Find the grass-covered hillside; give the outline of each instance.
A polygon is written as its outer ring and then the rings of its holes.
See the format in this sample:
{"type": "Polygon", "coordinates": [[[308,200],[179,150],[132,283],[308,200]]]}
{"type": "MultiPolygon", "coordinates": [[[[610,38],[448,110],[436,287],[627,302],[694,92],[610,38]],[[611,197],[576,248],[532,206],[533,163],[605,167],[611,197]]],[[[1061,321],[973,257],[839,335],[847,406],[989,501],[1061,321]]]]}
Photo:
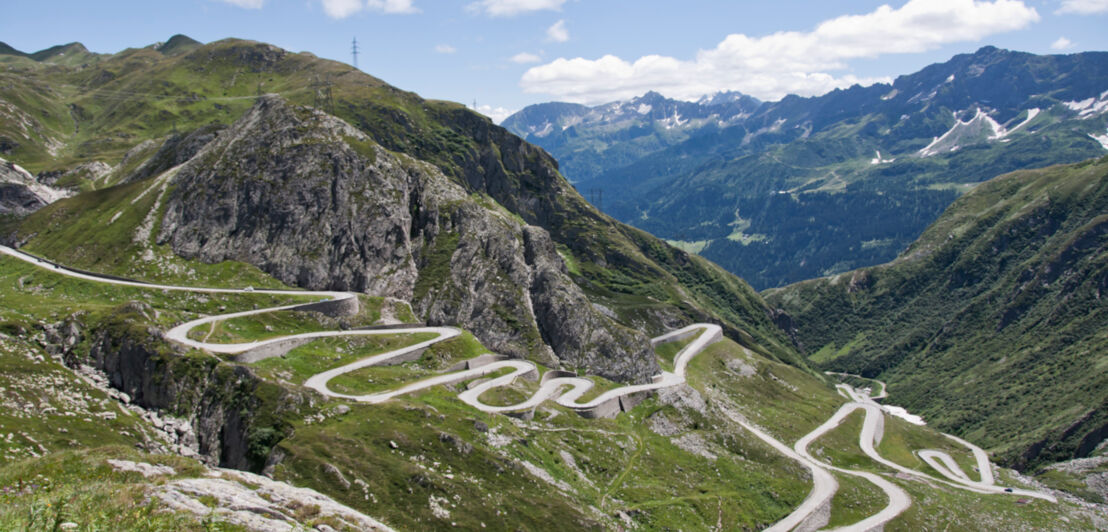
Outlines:
{"type": "MultiPolygon", "coordinates": [[[[243,515],[342,530],[362,530],[329,503],[290,486],[309,488],[400,530],[485,529],[694,530],[761,529],[785,517],[805,499],[812,484],[809,471],[756,437],[741,424],[752,424],[788,446],[828,418],[845,401],[828,384],[797,368],[768,359],[727,339],[711,345],[689,365],[689,385],[664,391],[614,418],[588,419],[548,402],[528,420],[479,412],[457,398],[468,382],[434,388],[374,405],[324,398],[301,386],[311,374],[425,338],[407,335],[325,339],[297,347],[285,355],[249,364],[169,344],[155,330],[202,313],[229,312],[287,302],[265,294],[192,294],[81,281],[5,257],[0,259],[0,294],[5,298],[0,339],[0,386],[10,407],[0,419],[0,429],[14,435],[0,441],[0,527],[49,531],[73,522],[80,530],[119,527],[135,530],[258,530],[243,515]],[[126,367],[104,372],[103,353],[118,351],[144,373],[143,383],[130,382],[126,367]],[[248,460],[236,467],[264,472],[276,480],[204,466],[204,460],[227,464],[240,454],[248,460]]],[[[897,478],[856,451],[857,427],[849,423],[817,441],[816,455],[846,467],[882,473],[912,493],[912,508],[885,526],[890,531],[944,525],[970,530],[1057,527],[1084,531],[1098,527],[1098,515],[1071,502],[1018,504],[1010,494],[980,495],[939,485],[897,478]]],[[[357,394],[391,388],[436,374],[457,362],[486,351],[470,334],[428,348],[419,359],[395,366],[366,368],[334,380],[332,388],[357,394]]],[[[310,311],[236,318],[195,331],[214,341],[243,341],[336,325],[310,311]]],[[[923,447],[948,450],[960,463],[971,464],[969,454],[930,429],[888,419],[880,452],[906,467],[928,471],[913,451],[923,447]]],[[[870,484],[837,474],[840,487],[826,518],[831,526],[855,523],[885,506],[884,496],[870,484]]],[[[484,393],[483,402],[510,404],[534,392],[536,383],[522,381],[484,393]]],[[[345,324],[355,328],[380,318],[388,301],[365,300],[368,310],[345,324]]],[[[656,347],[663,366],[685,342],[656,347]]],[[[597,378],[601,390],[619,385],[597,378]]],[[[1004,474],[1002,483],[1024,485],[1004,474]]]]}
{"type": "Polygon", "coordinates": [[[1004,463],[1023,468],[1090,455],[1104,439],[1108,425],[1108,373],[1105,369],[1108,275],[1108,158],[1081,163],[1013,173],[991,180],[959,199],[896,262],[793,285],[767,293],[768,300],[788,312],[810,361],[821,367],[879,377],[889,383],[890,400],[924,416],[931,424],[991,448],[1004,463]]]}
{"type": "MultiPolygon", "coordinates": [[[[311,106],[344,120],[370,139],[348,143],[359,155],[372,153],[372,145],[434,165],[451,182],[470,194],[474,205],[506,213],[525,224],[540,226],[550,233],[572,279],[593,302],[608,308],[620,323],[655,334],[673,323],[706,320],[722,323],[730,337],[767,350],[766,354],[803,366],[771,319],[771,313],[759,296],[742,281],[706,261],[670,247],[651,236],[618,223],[592,208],[559,174],[555,160],[457,103],[424,100],[345,65],[303,53],[296,54],[262,43],[230,39],[209,44],[134,48],[78,66],[16,61],[1,73],[0,98],[14,118],[3,122],[7,158],[57,185],[91,192],[54,205],[4,229],[5,238],[72,264],[118,274],[180,276],[178,266],[157,266],[161,271],[136,271],[133,265],[171,262],[172,249],[136,247],[135,227],[148,227],[155,239],[161,228],[155,193],[142,193],[154,179],[193,157],[251,109],[260,93],[275,94],[291,104],[311,106]]],[[[416,258],[421,268],[452,258],[435,256],[434,250],[455,251],[428,241],[425,255],[416,258]]],[[[171,180],[158,190],[173,192],[175,185],[171,180]]],[[[249,160],[264,160],[264,154],[256,153],[249,160]]]]}

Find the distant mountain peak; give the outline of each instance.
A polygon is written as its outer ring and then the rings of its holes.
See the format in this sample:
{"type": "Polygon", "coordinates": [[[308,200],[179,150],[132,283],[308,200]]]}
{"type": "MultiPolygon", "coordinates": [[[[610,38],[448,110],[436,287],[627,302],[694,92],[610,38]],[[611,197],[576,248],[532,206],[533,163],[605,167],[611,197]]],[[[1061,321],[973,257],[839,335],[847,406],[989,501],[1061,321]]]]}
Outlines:
{"type": "Polygon", "coordinates": [[[204,44],[183,34],[175,34],[164,43],[155,44],[154,49],[165,55],[173,55],[191,50],[204,44]]]}
{"type": "Polygon", "coordinates": [[[715,93],[703,96],[696,102],[701,105],[708,106],[721,105],[738,102],[748,102],[754,104],[760,103],[760,101],[753,97],[738,91],[719,91],[715,93]]]}

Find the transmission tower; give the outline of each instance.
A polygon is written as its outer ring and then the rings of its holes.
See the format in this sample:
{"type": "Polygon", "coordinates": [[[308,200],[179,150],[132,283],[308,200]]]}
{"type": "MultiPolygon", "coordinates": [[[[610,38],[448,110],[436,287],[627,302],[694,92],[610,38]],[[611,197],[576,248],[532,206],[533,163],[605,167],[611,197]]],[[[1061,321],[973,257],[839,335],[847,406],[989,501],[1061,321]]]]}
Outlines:
{"type": "Polygon", "coordinates": [[[353,65],[355,69],[358,69],[358,63],[357,59],[358,53],[358,46],[357,41],[355,36],[352,42],[351,54],[352,52],[353,65]]]}

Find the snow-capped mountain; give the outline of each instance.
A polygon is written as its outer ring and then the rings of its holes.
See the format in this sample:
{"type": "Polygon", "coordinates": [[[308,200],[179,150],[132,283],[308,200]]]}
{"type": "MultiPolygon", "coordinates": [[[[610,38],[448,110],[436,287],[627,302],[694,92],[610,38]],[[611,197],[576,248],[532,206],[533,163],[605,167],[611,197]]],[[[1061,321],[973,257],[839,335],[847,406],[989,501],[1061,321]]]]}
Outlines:
{"type": "Polygon", "coordinates": [[[563,173],[572,180],[579,181],[596,177],[596,171],[608,167],[611,161],[630,161],[686,140],[704,127],[725,128],[747,119],[761,106],[761,101],[737,92],[722,92],[691,102],[671,99],[652,91],[633,99],[589,107],[584,105],[560,102],[545,103],[529,106],[509,117],[501,125],[526,139],[552,151],[559,151],[563,173]],[[612,147],[599,152],[593,149],[597,144],[612,147]],[[596,160],[601,154],[607,161],[596,160]]]}

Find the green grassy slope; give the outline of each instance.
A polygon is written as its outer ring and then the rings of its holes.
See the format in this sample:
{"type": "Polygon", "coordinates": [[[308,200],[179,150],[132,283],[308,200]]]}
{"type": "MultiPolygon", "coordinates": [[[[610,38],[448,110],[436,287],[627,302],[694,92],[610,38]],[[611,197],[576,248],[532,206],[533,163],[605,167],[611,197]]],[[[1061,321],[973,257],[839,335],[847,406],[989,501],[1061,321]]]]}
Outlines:
{"type": "MultiPolygon", "coordinates": [[[[711,263],[672,248],[645,233],[617,223],[590,206],[557,171],[557,163],[546,154],[456,103],[425,100],[339,63],[319,59],[309,54],[293,54],[263,43],[230,39],[167,55],[151,48],[127,50],[82,69],[42,66],[0,73],[12,81],[0,96],[33,119],[32,134],[0,131],[19,142],[9,158],[34,171],[62,171],[95,159],[114,165],[114,170],[100,181],[70,183],[87,190],[122,182],[150,158],[150,168],[169,169],[171,154],[159,154],[159,146],[168,146],[200,127],[216,128],[237,118],[249,107],[258,91],[278,93],[294,103],[319,106],[369,134],[381,146],[433,163],[485,202],[550,231],[567,261],[577,264],[575,279],[595,301],[612,309],[624,322],[653,333],[661,332],[661,324],[673,319],[721,322],[731,337],[798,366],[805,364],[771,320],[770,309],[749,286],[711,263]],[[317,98],[320,92],[330,92],[330,98],[317,98]]],[[[33,250],[85,268],[151,279],[182,277],[181,270],[199,279],[220,277],[206,274],[203,266],[191,264],[184,269],[158,264],[177,264],[165,249],[156,249],[156,261],[142,258],[145,249],[131,238],[155,204],[156,192],[142,196],[147,180],[62,201],[3,231],[33,250]]],[[[246,270],[233,272],[236,284],[261,284],[246,270]]],[[[234,265],[220,265],[217,269],[234,270],[234,265]]]]}
{"type": "MultiPolygon", "coordinates": [[[[243,367],[196,353],[176,355],[157,337],[141,340],[164,350],[162,364],[189,364],[202,359],[236,375],[256,374],[273,386],[256,387],[256,409],[269,412],[286,437],[273,443],[276,478],[316,489],[401,529],[476,528],[546,530],[559,528],[612,529],[622,525],[620,511],[647,530],[759,529],[785,516],[807,495],[810,481],[806,470],[769,447],[732,421],[738,414],[789,444],[822,423],[843,401],[833,388],[800,369],[762,356],[727,339],[711,346],[689,364],[689,388],[661,394],[614,419],[589,420],[548,403],[529,422],[480,413],[456,399],[457,388],[440,387],[378,405],[301,398],[307,375],[422,338],[399,336],[376,339],[326,339],[302,346],[285,356],[243,367]]],[[[36,489],[1,494],[0,525],[43,531],[66,519],[89,527],[108,522],[131,529],[236,529],[219,522],[204,522],[161,511],[160,504],[142,495],[165,482],[203,474],[195,462],[174,456],[141,454],[125,448],[143,433],[141,420],[120,414],[109,422],[90,422],[68,414],[73,406],[59,403],[56,390],[63,380],[91,397],[89,419],[100,420],[99,412],[120,410],[60,364],[33,361],[36,355],[49,359],[36,342],[0,335],[0,374],[7,399],[16,391],[19,403],[53,401],[59,412],[33,424],[21,419],[0,417],[0,429],[18,434],[0,447],[11,459],[0,463],[0,488],[33,478],[36,489]],[[141,483],[134,474],[113,473],[104,464],[110,458],[171,465],[176,473],[141,483]]],[[[5,331],[37,331],[42,322],[74,321],[87,325],[86,336],[96,335],[97,322],[118,328],[119,308],[121,301],[145,300],[156,313],[126,313],[129,334],[142,334],[148,324],[164,327],[202,312],[229,311],[280,302],[259,293],[219,297],[114,287],[67,278],[7,259],[0,282],[5,331]]],[[[960,508],[975,501],[978,518],[1007,525],[1065,518],[1078,530],[1088,523],[1071,505],[1018,507],[1005,497],[984,498],[920,485],[912,488],[919,513],[905,529],[938,513],[973,530],[960,508]]],[[[371,368],[353,375],[350,384],[365,389],[417,379],[485,351],[469,334],[429,348],[420,360],[397,367],[371,368]]],[[[881,451],[898,460],[911,460],[912,445],[935,446],[940,439],[926,427],[890,425],[881,451]]],[[[844,525],[881,506],[868,486],[846,481],[832,518],[844,525]]],[[[318,326],[318,317],[307,314],[260,322],[299,330],[318,326]]],[[[65,355],[80,360],[87,345],[79,342],[65,355]]],[[[848,433],[839,452],[851,452],[848,433]]],[[[306,508],[303,522],[314,522],[306,508]]],[[[859,458],[859,467],[874,467],[859,458]]]]}
{"type": "Polygon", "coordinates": [[[1108,318],[1103,301],[1108,281],[1108,158],[1084,163],[1009,174],[987,182],[954,203],[900,258],[889,264],[797,284],[768,292],[766,297],[791,315],[806,351],[825,368],[877,376],[888,382],[892,402],[906,406],[940,428],[993,449],[1004,463],[1023,468],[1089,454],[1104,437],[1108,426],[1108,379],[1104,367],[1108,339],[1103,328],[1108,318]]]}

